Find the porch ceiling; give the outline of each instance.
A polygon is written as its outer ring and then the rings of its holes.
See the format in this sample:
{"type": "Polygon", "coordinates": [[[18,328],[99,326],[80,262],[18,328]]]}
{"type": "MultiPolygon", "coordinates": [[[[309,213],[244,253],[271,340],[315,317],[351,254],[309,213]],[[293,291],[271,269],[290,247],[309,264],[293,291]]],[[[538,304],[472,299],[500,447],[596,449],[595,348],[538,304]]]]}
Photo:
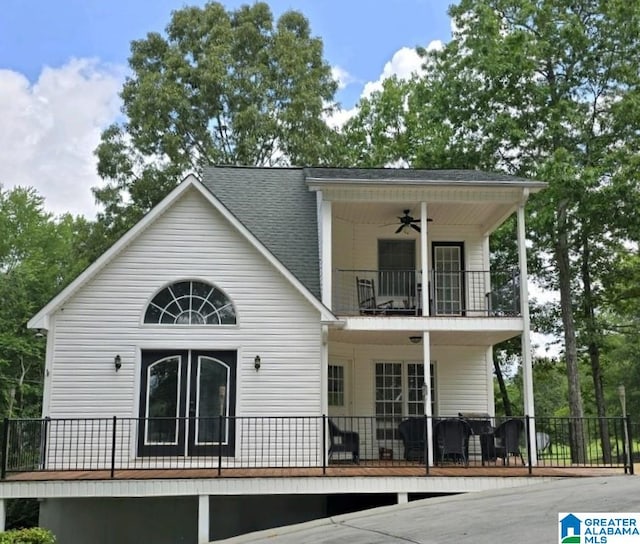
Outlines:
{"type": "MultiPolygon", "coordinates": [[[[488,347],[518,335],[520,331],[509,331],[502,330],[498,331],[434,331],[430,332],[431,345],[464,346],[484,346],[488,347]]],[[[409,337],[422,334],[415,331],[360,331],[331,329],[329,333],[329,341],[351,344],[386,345],[411,345],[409,337]]]]}
{"type": "MultiPolygon", "coordinates": [[[[502,220],[513,208],[514,202],[436,202],[427,204],[428,215],[434,225],[440,226],[455,225],[479,225],[483,227],[489,227],[502,220]]],[[[399,216],[403,216],[403,210],[409,209],[412,216],[416,218],[420,218],[420,202],[412,201],[400,201],[396,202],[333,202],[333,213],[335,217],[355,224],[368,224],[380,226],[397,224],[399,216]]]]}

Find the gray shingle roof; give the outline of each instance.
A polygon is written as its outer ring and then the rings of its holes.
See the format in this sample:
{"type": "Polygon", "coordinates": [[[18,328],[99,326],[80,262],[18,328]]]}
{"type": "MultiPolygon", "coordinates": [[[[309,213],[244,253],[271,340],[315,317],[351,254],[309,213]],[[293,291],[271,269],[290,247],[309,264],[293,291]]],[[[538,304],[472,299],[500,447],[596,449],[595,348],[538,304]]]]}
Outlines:
{"type": "Polygon", "coordinates": [[[309,191],[305,183],[303,168],[210,167],[203,169],[202,181],[204,185],[267,249],[320,300],[319,250],[317,217],[316,194],[309,191]]]}
{"type": "Polygon", "coordinates": [[[343,182],[348,181],[382,183],[401,183],[408,182],[413,183],[448,182],[454,183],[459,182],[463,183],[484,182],[520,183],[524,185],[538,185],[542,183],[530,179],[499,173],[487,172],[476,170],[457,170],[453,169],[443,170],[413,169],[383,168],[305,168],[305,175],[308,180],[314,180],[343,182]]]}

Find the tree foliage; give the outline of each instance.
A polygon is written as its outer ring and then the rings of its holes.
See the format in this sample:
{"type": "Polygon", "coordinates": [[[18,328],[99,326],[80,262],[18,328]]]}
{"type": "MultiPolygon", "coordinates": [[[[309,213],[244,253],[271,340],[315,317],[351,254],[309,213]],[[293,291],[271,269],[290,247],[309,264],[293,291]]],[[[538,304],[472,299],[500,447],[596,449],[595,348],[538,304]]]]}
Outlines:
{"type": "Polygon", "coordinates": [[[308,21],[299,12],[287,11],[275,21],[267,4],[260,2],[228,12],[221,3],[212,2],[200,7],[187,7],[174,12],[164,35],[154,32],[132,43],[129,63],[132,75],[128,77],[121,92],[124,119],[106,129],[97,150],[99,175],[107,182],[94,190],[97,200],[105,206],[103,220],[111,230],[121,232],[155,204],[188,172],[198,172],[204,164],[260,165],[321,164],[331,135],[323,116],[331,110],[337,85],[323,56],[321,39],[312,36],[308,21]]]}
{"type": "Polygon", "coordinates": [[[86,260],[82,258],[79,242],[88,228],[86,221],[66,215],[57,220],[43,210],[43,199],[32,189],[16,188],[5,192],[0,185],[0,232],[5,233],[0,240],[0,298],[3,302],[0,308],[0,413],[6,417],[40,417],[45,340],[26,328],[27,321],[41,308],[86,265],[86,260]]]}

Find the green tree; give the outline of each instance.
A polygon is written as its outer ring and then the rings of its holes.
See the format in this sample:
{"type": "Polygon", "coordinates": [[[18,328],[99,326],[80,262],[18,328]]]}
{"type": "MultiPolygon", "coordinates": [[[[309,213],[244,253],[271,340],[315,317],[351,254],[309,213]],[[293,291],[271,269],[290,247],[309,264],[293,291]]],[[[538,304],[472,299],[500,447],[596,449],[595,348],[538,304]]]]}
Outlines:
{"type": "MultiPolygon", "coordinates": [[[[567,395],[567,381],[562,379],[565,371],[561,362],[554,359],[536,357],[533,362],[534,397],[536,408],[536,417],[541,418],[543,425],[545,418],[564,417],[568,416],[567,404],[565,400],[567,395]]],[[[518,414],[522,416],[523,396],[523,381],[521,365],[512,363],[512,367],[517,370],[506,379],[506,386],[518,414]]]]}
{"type": "Polygon", "coordinates": [[[45,342],[43,337],[26,328],[27,321],[87,264],[76,242],[78,233],[86,228],[86,221],[66,215],[57,220],[43,210],[43,200],[33,189],[17,188],[5,192],[0,185],[0,232],[4,233],[0,240],[0,351],[0,414],[5,417],[39,417],[41,412],[42,378],[45,342]]]}
{"type": "Polygon", "coordinates": [[[626,385],[628,413],[636,418],[640,411],[640,351],[640,256],[637,251],[631,249],[612,256],[611,272],[606,277],[603,283],[604,312],[606,349],[603,356],[606,363],[607,372],[605,378],[606,389],[609,393],[609,405],[614,413],[620,413],[621,409],[616,390],[618,385],[626,385]]]}
{"type": "Polygon", "coordinates": [[[260,2],[227,12],[221,3],[212,2],[200,7],[187,7],[174,12],[164,36],[154,32],[132,43],[129,63],[132,74],[126,81],[121,93],[124,119],[106,129],[97,150],[99,175],[107,182],[93,191],[105,210],[101,218],[111,232],[121,233],[162,198],[187,172],[199,172],[204,164],[257,165],[321,164],[332,133],[322,118],[332,109],[337,85],[323,56],[321,39],[312,36],[307,19],[299,12],[287,11],[275,22],[267,4],[260,2]]]}
{"type": "MultiPolygon", "coordinates": [[[[639,78],[640,70],[640,4],[618,0],[463,0],[449,9],[458,31],[442,51],[423,52],[425,76],[408,83],[401,113],[402,136],[394,160],[404,159],[414,167],[471,167],[503,171],[548,181],[549,188],[533,198],[528,222],[534,247],[533,271],[539,281],[560,292],[560,316],[567,373],[570,414],[579,419],[584,413],[578,369],[579,357],[578,334],[591,362],[598,414],[606,415],[599,356],[602,344],[601,325],[598,321],[602,260],[626,238],[638,240],[638,126],[640,122],[639,78]]],[[[384,88],[368,111],[384,112],[386,106],[400,101],[384,88]]],[[[576,460],[585,458],[578,424],[572,446],[576,460]]],[[[606,420],[602,418],[603,451],[608,452],[606,420]]],[[[366,119],[366,126],[379,131],[379,113],[374,120],[366,119]]]]}

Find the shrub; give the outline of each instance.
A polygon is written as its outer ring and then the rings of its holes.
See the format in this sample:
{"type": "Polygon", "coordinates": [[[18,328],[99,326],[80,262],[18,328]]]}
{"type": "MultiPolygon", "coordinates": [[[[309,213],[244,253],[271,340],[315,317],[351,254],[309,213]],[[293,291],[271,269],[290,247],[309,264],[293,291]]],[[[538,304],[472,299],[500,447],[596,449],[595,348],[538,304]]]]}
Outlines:
{"type": "Polygon", "coordinates": [[[37,527],[34,528],[11,530],[4,533],[0,533],[0,544],[55,544],[56,542],[55,536],[48,530],[37,527]]]}

